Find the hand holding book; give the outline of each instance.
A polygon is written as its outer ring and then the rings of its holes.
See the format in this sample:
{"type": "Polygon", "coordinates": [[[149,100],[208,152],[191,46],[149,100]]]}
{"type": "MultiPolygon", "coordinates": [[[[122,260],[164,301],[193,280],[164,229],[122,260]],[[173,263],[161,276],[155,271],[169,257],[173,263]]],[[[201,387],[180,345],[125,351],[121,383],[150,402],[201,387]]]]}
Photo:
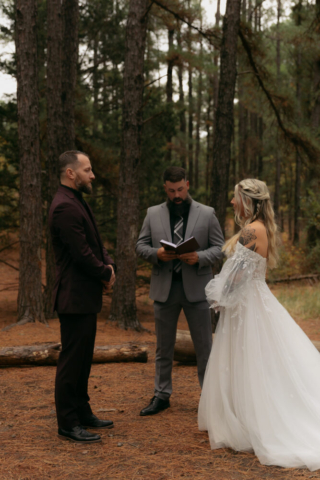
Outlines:
{"type": "Polygon", "coordinates": [[[186,240],[178,245],[173,244],[175,243],[168,242],[164,240],[161,240],[160,243],[164,248],[167,251],[171,251],[177,254],[178,255],[194,252],[199,248],[199,245],[195,237],[190,237],[190,238],[186,240]]]}
{"type": "Polygon", "coordinates": [[[195,250],[200,247],[198,243],[194,237],[192,237],[178,245],[163,240],[159,241],[162,246],[158,251],[158,258],[164,262],[171,261],[175,259],[179,259],[188,265],[192,265],[197,264],[199,260],[198,255],[195,250]]]}

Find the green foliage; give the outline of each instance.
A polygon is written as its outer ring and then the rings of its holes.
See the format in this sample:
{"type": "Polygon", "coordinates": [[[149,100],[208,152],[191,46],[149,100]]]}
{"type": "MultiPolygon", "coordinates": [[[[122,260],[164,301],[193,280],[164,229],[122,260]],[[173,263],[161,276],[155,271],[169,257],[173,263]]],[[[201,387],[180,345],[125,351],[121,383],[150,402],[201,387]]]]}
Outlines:
{"type": "MultiPolygon", "coordinates": [[[[314,271],[319,263],[320,199],[318,193],[320,182],[319,168],[312,163],[307,153],[319,152],[319,133],[311,120],[317,97],[315,86],[315,66],[320,57],[319,29],[316,23],[315,4],[305,1],[282,2],[286,13],[291,7],[291,15],[282,17],[277,28],[275,5],[258,2],[254,11],[243,22],[254,60],[286,128],[293,133],[295,143],[282,134],[267,100],[259,85],[240,41],[238,52],[238,77],[234,113],[234,140],[232,144],[229,193],[241,176],[259,177],[267,183],[273,196],[277,155],[281,161],[280,200],[281,226],[288,234],[287,247],[281,253],[279,269],[271,275],[288,275],[309,269],[314,271]],[[301,222],[301,232],[305,227],[307,241],[302,253],[291,245],[293,227],[296,151],[297,145],[302,156],[301,195],[304,200],[301,222]],[[280,74],[276,71],[277,38],[280,42],[280,74]],[[244,111],[245,130],[241,132],[240,118],[244,111]],[[244,160],[241,160],[241,142],[245,143],[244,160]],[[258,132],[258,123],[262,121],[262,132],[258,132]],[[261,14],[260,24],[254,21],[261,14]],[[295,262],[295,255],[302,259],[295,262]]],[[[162,174],[169,162],[168,148],[172,149],[171,164],[180,166],[188,147],[188,69],[192,71],[193,89],[193,159],[196,147],[197,100],[200,72],[202,76],[202,94],[200,118],[199,188],[191,184],[190,192],[196,200],[207,204],[213,159],[212,153],[216,87],[219,65],[219,51],[203,38],[200,47],[200,36],[175,17],[153,4],[149,12],[149,18],[145,59],[144,119],[140,176],[140,199],[141,221],[148,206],[164,201],[162,174]],[[173,60],[173,102],[168,104],[166,94],[166,77],[168,60],[173,60]],[[167,47],[168,29],[174,29],[174,43],[169,52],[167,47]],[[183,70],[183,92],[179,91],[178,71],[183,70]],[[181,122],[184,117],[187,131],[182,133],[181,122]],[[184,101],[178,97],[184,93],[184,101]]],[[[94,195],[88,199],[94,208],[103,237],[109,241],[111,250],[116,243],[118,176],[121,148],[123,77],[126,23],[128,12],[128,0],[80,0],[79,58],[76,99],[76,146],[90,155],[96,177],[94,195]]],[[[18,225],[18,167],[17,112],[15,100],[7,98],[0,103],[0,199],[1,217],[0,230],[18,225]]],[[[46,140],[46,0],[38,0],[38,45],[41,158],[45,172],[46,140]]],[[[12,42],[14,38],[14,0],[2,0],[1,10],[8,22],[0,27],[0,43],[12,42]]],[[[199,28],[201,21],[200,0],[192,0],[188,9],[189,2],[172,2],[171,7],[199,28]]],[[[0,56],[0,71],[16,76],[15,56],[0,56]]],[[[221,23],[213,30],[216,36],[221,36],[221,23]]],[[[213,16],[203,28],[212,28],[213,16]]]]}
{"type": "Polygon", "coordinates": [[[320,304],[320,283],[312,286],[303,286],[290,283],[290,284],[276,287],[273,292],[279,301],[289,312],[295,319],[304,320],[319,318],[320,304]]]}

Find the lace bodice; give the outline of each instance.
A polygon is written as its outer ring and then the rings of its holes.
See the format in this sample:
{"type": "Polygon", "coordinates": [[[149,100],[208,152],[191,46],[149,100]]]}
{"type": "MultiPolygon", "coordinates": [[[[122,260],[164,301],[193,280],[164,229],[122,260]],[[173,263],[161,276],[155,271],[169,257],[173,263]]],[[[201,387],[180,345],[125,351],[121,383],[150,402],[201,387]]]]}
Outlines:
{"type": "Polygon", "coordinates": [[[241,302],[249,292],[253,282],[265,282],[265,278],[267,263],[265,258],[253,251],[245,247],[238,242],[234,253],[225,263],[220,274],[216,275],[214,279],[210,281],[206,287],[206,292],[207,300],[212,308],[223,307],[232,308],[241,302]]]}

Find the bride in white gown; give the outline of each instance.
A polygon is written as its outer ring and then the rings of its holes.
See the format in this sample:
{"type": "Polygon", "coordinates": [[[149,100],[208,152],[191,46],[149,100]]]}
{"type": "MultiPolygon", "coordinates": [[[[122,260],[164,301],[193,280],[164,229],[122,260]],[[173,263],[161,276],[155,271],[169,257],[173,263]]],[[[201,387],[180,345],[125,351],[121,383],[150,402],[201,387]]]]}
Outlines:
{"type": "Polygon", "coordinates": [[[247,179],[237,184],[233,201],[236,219],[242,227],[241,231],[228,242],[225,247],[228,258],[221,272],[206,286],[206,295],[211,307],[220,310],[220,318],[206,372],[198,412],[199,429],[208,431],[212,449],[227,447],[240,451],[254,451],[262,464],[286,467],[307,467],[311,470],[320,469],[320,354],[308,338],[270,291],[265,281],[267,265],[273,267],[276,263],[276,226],[267,186],[259,180],[247,179]]]}

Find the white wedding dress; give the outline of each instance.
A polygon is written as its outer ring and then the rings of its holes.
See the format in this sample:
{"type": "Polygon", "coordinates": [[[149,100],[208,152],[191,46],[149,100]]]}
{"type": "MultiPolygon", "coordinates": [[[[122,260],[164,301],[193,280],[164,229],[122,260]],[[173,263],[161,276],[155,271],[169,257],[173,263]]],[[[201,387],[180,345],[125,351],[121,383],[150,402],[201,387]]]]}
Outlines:
{"type": "Polygon", "coordinates": [[[237,450],[254,451],[262,464],[286,467],[307,467],[311,470],[320,469],[320,354],[308,338],[270,291],[265,281],[266,259],[238,243],[233,256],[227,260],[221,272],[206,287],[207,300],[212,307],[218,307],[221,312],[205,376],[198,414],[199,429],[208,431],[212,449],[227,447],[237,450]]]}

